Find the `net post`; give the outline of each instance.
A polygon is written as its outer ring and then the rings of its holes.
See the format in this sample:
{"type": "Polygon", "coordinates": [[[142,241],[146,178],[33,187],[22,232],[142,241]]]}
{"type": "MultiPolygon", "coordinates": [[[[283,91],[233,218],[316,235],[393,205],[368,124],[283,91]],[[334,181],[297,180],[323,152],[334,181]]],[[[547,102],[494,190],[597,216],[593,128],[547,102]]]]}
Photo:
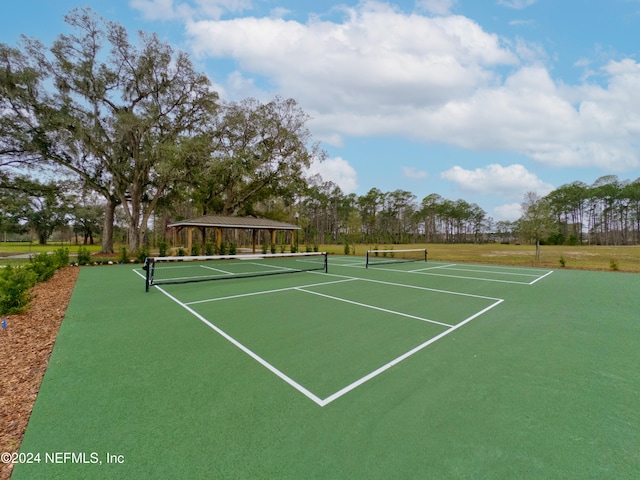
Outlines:
{"type": "Polygon", "coordinates": [[[147,257],[144,264],[143,269],[144,269],[146,274],[145,277],[145,291],[149,293],[150,281],[150,274],[151,270],[150,263],[150,259],[151,258],[147,257]]]}
{"type": "Polygon", "coordinates": [[[427,258],[428,252],[426,248],[425,247],[424,254],[424,258],[425,262],[427,262],[427,258]]]}
{"type": "Polygon", "coordinates": [[[370,250],[367,250],[366,253],[366,261],[365,268],[368,269],[369,261],[370,250]]]}
{"type": "Polygon", "coordinates": [[[326,252],[324,252],[324,273],[328,273],[328,253],[326,252]]]}

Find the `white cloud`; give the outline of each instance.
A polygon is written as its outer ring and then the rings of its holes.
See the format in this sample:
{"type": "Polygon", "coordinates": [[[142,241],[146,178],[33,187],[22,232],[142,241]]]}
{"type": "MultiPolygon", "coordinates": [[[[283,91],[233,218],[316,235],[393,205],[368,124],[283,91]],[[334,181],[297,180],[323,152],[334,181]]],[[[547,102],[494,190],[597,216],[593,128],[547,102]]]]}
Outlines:
{"type": "MultiPolygon", "coordinates": [[[[460,16],[431,18],[415,14],[403,14],[387,4],[364,1],[355,8],[347,9],[344,23],[338,23],[311,19],[306,24],[274,18],[238,18],[226,21],[204,21],[187,23],[187,28],[195,52],[203,56],[235,58],[244,70],[266,77],[281,91],[299,100],[314,116],[339,114],[340,118],[349,111],[366,119],[363,127],[372,130],[379,128],[371,119],[403,114],[408,105],[420,108],[432,108],[450,99],[467,97],[479,86],[493,84],[497,77],[489,67],[499,65],[516,65],[517,57],[501,45],[498,36],[486,33],[473,21],[460,16]]],[[[342,120],[336,127],[350,133],[354,127],[348,120],[342,120]]]]}
{"type": "Polygon", "coordinates": [[[421,0],[415,3],[417,6],[433,14],[438,15],[446,15],[450,13],[451,9],[457,2],[457,0],[421,0]]]}
{"type": "Polygon", "coordinates": [[[499,194],[514,198],[522,198],[526,192],[531,191],[544,195],[553,190],[553,186],[544,182],[520,164],[514,164],[506,167],[496,164],[492,164],[485,167],[472,170],[467,170],[457,166],[441,173],[441,178],[454,182],[464,191],[487,195],[494,194],[499,194]]]}
{"type": "Polygon", "coordinates": [[[529,6],[534,4],[538,0],[498,0],[497,4],[505,6],[509,8],[518,9],[523,9],[529,6]]]}
{"type": "Polygon", "coordinates": [[[146,20],[166,20],[199,18],[216,19],[221,18],[223,14],[228,12],[235,13],[251,9],[252,5],[252,0],[187,0],[183,1],[169,0],[130,0],[131,7],[140,11],[146,20]]]}
{"type": "Polygon", "coordinates": [[[308,171],[309,175],[314,175],[319,174],[324,181],[330,181],[339,186],[344,193],[353,193],[358,189],[357,173],[353,167],[345,160],[340,157],[335,158],[329,159],[322,162],[313,162],[308,171]]]}
{"type": "MultiPolygon", "coordinates": [[[[554,81],[544,64],[549,60],[542,46],[518,39],[507,41],[485,31],[476,22],[461,16],[430,17],[414,13],[405,13],[388,4],[364,0],[355,7],[343,7],[343,21],[324,21],[316,16],[304,23],[280,18],[245,17],[222,21],[187,21],[186,26],[194,52],[202,57],[232,58],[243,73],[224,89],[236,99],[248,92],[256,98],[269,98],[276,94],[294,98],[313,119],[310,123],[315,137],[335,146],[341,145],[345,136],[368,136],[395,135],[429,143],[436,142],[459,146],[471,150],[515,152],[552,167],[594,167],[619,172],[640,168],[640,152],[637,141],[640,128],[640,65],[631,59],[608,63],[600,72],[597,84],[567,85],[554,81]],[[272,91],[256,92],[267,84],[272,91]]],[[[504,5],[519,9],[531,5],[531,1],[503,1],[504,5]]],[[[212,5],[240,8],[249,3],[213,2],[212,5]]],[[[418,3],[424,8],[445,8],[450,2],[439,3],[418,3]]],[[[174,6],[170,0],[155,0],[159,6],[174,6]]]]}
{"type": "Polygon", "coordinates": [[[518,219],[522,216],[522,211],[520,203],[512,203],[499,206],[494,208],[492,216],[495,221],[514,221],[518,219]]]}
{"type": "Polygon", "coordinates": [[[147,20],[170,20],[179,18],[178,12],[176,10],[173,0],[130,0],[130,6],[135,9],[139,10],[147,20]]]}
{"type": "Polygon", "coordinates": [[[424,179],[428,177],[428,172],[419,170],[413,167],[402,167],[402,172],[404,177],[412,179],[424,179]]]}
{"type": "Polygon", "coordinates": [[[276,7],[270,11],[270,16],[273,18],[282,18],[289,15],[291,12],[291,10],[281,7],[276,7]]]}

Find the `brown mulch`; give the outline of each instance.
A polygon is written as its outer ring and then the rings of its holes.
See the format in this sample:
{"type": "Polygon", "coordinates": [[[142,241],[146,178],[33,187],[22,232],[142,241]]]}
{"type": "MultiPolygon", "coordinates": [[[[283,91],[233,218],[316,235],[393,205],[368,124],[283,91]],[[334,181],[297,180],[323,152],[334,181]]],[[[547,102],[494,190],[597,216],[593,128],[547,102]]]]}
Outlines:
{"type": "MultiPolygon", "coordinates": [[[[17,452],[19,448],[54,345],[57,334],[67,308],[79,271],[79,267],[66,267],[58,270],[51,279],[35,286],[32,291],[32,300],[28,310],[23,314],[1,316],[6,319],[6,329],[0,329],[0,452],[17,452]]],[[[9,479],[14,466],[0,462],[0,480],[9,479]]]]}

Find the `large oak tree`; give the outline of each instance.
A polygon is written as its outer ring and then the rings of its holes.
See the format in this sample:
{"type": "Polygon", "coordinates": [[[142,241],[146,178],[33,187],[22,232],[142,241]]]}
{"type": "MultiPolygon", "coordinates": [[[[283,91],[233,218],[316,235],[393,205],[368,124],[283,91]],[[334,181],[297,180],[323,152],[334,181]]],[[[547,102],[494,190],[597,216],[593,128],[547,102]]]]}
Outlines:
{"type": "Polygon", "coordinates": [[[185,180],[195,152],[202,150],[193,148],[209,131],[218,107],[218,97],[206,76],[196,71],[185,52],[176,52],[154,34],[139,32],[137,44],[132,43],[124,27],[98,17],[89,9],[73,10],[64,20],[72,27],[73,34],[59,36],[49,49],[37,40],[24,38],[20,49],[0,44],[0,108],[3,112],[3,122],[0,126],[0,155],[8,162],[30,166],[48,163],[72,172],[103,197],[105,202],[105,222],[103,232],[103,252],[113,252],[113,228],[115,207],[122,204],[128,224],[130,250],[137,250],[142,244],[150,217],[159,200],[166,192],[185,180]]]}

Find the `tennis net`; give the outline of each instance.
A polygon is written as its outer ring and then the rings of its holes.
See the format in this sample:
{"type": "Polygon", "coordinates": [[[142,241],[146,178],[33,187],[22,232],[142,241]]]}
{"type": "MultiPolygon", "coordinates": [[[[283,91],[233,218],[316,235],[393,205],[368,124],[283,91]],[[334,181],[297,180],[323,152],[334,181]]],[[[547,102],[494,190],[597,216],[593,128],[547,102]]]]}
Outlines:
{"type": "Polygon", "coordinates": [[[366,254],[366,268],[373,265],[396,263],[404,262],[427,261],[427,249],[422,248],[420,249],[404,249],[396,250],[392,249],[380,250],[368,250],[366,254]]]}
{"type": "Polygon", "coordinates": [[[308,253],[273,254],[254,254],[203,256],[153,257],[147,258],[144,267],[146,271],[146,291],[152,285],[185,283],[227,279],[241,278],[310,271],[328,271],[327,252],[310,252],[308,253]]]}

